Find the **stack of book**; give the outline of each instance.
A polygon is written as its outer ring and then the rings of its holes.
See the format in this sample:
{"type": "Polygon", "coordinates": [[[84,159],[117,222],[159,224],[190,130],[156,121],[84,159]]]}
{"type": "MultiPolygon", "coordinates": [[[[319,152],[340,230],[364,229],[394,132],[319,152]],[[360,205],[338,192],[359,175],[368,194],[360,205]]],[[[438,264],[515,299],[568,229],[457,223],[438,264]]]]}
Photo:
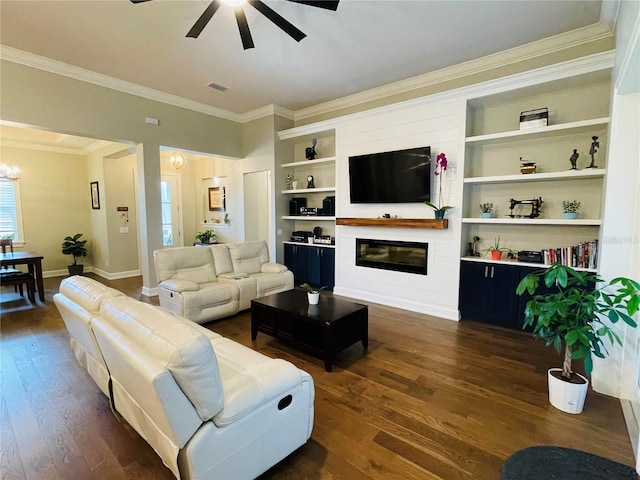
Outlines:
{"type": "Polygon", "coordinates": [[[542,252],[545,266],[559,261],[563,265],[580,268],[597,269],[598,244],[598,240],[595,239],[590,241],[581,243],[576,245],[557,248],[543,249],[542,252]]]}

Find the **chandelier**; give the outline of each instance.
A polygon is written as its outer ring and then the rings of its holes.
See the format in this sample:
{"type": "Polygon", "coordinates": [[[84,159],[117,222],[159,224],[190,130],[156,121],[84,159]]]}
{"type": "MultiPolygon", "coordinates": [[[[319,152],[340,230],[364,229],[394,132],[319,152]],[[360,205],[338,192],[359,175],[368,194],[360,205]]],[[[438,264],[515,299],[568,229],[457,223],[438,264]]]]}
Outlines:
{"type": "Polygon", "coordinates": [[[186,161],[186,159],[184,155],[178,152],[176,152],[171,155],[169,159],[169,163],[171,167],[177,170],[183,167],[186,161]]]}

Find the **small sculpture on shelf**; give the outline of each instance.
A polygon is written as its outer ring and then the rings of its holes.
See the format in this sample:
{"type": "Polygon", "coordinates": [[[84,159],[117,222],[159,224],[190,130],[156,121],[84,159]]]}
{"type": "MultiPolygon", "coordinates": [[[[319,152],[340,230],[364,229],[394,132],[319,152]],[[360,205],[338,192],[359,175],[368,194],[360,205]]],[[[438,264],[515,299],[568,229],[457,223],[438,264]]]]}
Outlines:
{"type": "Polygon", "coordinates": [[[595,164],[595,154],[600,145],[600,144],[598,140],[598,136],[592,136],[592,142],[591,147],[589,153],[591,157],[591,161],[590,165],[585,168],[598,168],[595,164]]]}
{"type": "Polygon", "coordinates": [[[311,175],[308,175],[307,178],[307,187],[308,189],[315,188],[314,179],[315,178],[311,175]]]}
{"type": "Polygon", "coordinates": [[[315,148],[317,144],[317,140],[315,137],[312,141],[312,143],[311,147],[307,147],[305,150],[305,155],[307,160],[312,160],[316,158],[317,154],[315,148]]]}
{"type": "Polygon", "coordinates": [[[508,217],[515,218],[536,218],[540,216],[540,211],[543,201],[541,197],[537,198],[527,200],[520,200],[510,199],[510,209],[511,213],[508,217]],[[514,208],[518,205],[531,205],[531,211],[529,215],[514,214],[514,208]]]}
{"type": "Polygon", "coordinates": [[[578,154],[577,149],[573,149],[573,153],[569,159],[571,164],[571,170],[578,170],[577,165],[577,161],[579,157],[579,152],[578,154]]]}
{"type": "Polygon", "coordinates": [[[529,174],[536,173],[536,163],[534,162],[523,160],[523,157],[520,157],[521,166],[520,169],[521,174],[529,174]]]}
{"type": "Polygon", "coordinates": [[[287,174],[286,177],[286,189],[290,190],[291,188],[292,190],[292,184],[293,178],[294,178],[292,174],[287,174]]]}

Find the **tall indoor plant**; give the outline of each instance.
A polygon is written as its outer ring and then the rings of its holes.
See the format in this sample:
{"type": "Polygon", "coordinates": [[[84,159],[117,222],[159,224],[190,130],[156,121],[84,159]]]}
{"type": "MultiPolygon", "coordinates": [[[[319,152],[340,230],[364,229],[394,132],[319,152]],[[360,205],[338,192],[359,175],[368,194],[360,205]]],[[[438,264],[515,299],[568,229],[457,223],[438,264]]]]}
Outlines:
{"type": "Polygon", "coordinates": [[[83,273],[83,265],[77,263],[79,258],[87,256],[87,240],[80,240],[83,234],[81,233],[77,233],[73,237],[69,236],[65,237],[61,246],[63,255],[72,255],[73,259],[73,264],[68,266],[69,275],[75,275],[83,273]]]}
{"type": "MultiPolygon", "coordinates": [[[[624,277],[618,277],[606,282],[595,273],[587,271],[579,271],[555,262],[545,270],[526,275],[520,282],[516,290],[517,295],[529,294],[534,296],[526,303],[524,327],[533,326],[533,335],[545,340],[547,346],[553,345],[559,353],[564,352],[563,369],[550,369],[549,374],[550,401],[554,406],[570,413],[581,413],[588,384],[588,380],[572,370],[572,360],[584,359],[585,373],[590,376],[593,366],[592,354],[603,359],[609,354],[602,339],[607,338],[612,345],[622,345],[621,340],[611,326],[621,320],[632,328],[638,327],[632,316],[640,309],[640,283],[624,277]],[[552,393],[552,387],[558,380],[564,383],[580,385],[579,397],[572,393],[565,396],[552,393]],[[549,292],[536,295],[542,279],[549,292]],[[563,405],[565,399],[569,404],[563,405]]],[[[564,388],[569,385],[559,385],[564,388]]]]}
{"type": "Polygon", "coordinates": [[[437,155],[434,167],[434,174],[438,181],[438,190],[437,205],[431,202],[425,202],[426,205],[434,210],[435,218],[438,219],[443,219],[447,210],[451,209],[454,207],[443,205],[444,201],[442,191],[442,178],[448,167],[448,161],[444,152],[437,155]]]}

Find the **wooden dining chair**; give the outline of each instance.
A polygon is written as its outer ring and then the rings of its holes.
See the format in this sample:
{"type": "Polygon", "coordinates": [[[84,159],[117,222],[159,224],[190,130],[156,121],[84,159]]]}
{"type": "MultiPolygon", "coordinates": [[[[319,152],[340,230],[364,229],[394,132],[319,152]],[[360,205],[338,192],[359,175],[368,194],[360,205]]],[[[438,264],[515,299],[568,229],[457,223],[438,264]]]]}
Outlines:
{"type": "Polygon", "coordinates": [[[13,246],[13,240],[11,239],[0,239],[0,245],[2,249],[2,253],[5,254],[7,253],[7,250],[10,250],[10,253],[14,253],[13,246]]]}
{"type": "Polygon", "coordinates": [[[17,291],[19,291],[20,296],[24,296],[24,292],[23,285],[26,285],[28,298],[33,303],[35,303],[35,281],[34,276],[30,273],[14,269],[3,270],[0,270],[0,286],[10,285],[14,285],[17,291]]]}

